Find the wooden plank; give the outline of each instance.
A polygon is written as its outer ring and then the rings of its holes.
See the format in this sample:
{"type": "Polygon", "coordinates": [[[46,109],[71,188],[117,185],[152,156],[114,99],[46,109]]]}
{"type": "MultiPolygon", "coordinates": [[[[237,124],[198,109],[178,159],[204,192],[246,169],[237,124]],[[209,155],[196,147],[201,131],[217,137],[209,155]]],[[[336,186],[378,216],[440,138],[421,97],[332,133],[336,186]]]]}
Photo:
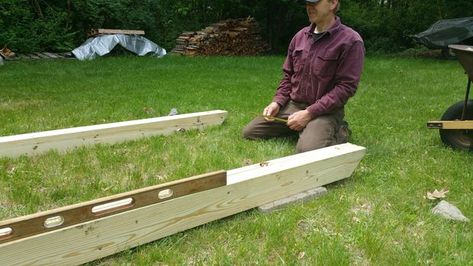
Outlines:
{"type": "Polygon", "coordinates": [[[174,132],[191,129],[202,129],[207,126],[222,124],[228,112],[220,110],[210,111],[161,117],[105,124],[55,130],[9,136],[0,137],[0,156],[15,157],[22,155],[35,155],[53,149],[60,151],[65,151],[72,148],[100,143],[114,143],[146,137],[158,135],[168,135],[174,132]]]}
{"type": "Polygon", "coordinates": [[[363,147],[347,143],[339,145],[269,161],[264,164],[259,164],[232,170],[227,172],[227,185],[213,189],[136,209],[38,235],[6,243],[0,245],[0,256],[3,265],[73,265],[83,263],[100,258],[191,228],[247,210],[278,199],[349,177],[357,166],[366,151],[363,147]]]}
{"type": "Polygon", "coordinates": [[[463,130],[469,129],[473,129],[473,120],[462,120],[464,121],[458,120],[454,120],[456,121],[430,121],[427,123],[427,127],[431,128],[440,129],[452,129],[450,130],[459,129],[465,129],[463,130]]]}
{"type": "Polygon", "coordinates": [[[0,222],[0,229],[11,231],[10,234],[5,234],[0,237],[0,243],[4,243],[34,235],[35,235],[104,217],[126,211],[139,208],[153,204],[218,187],[226,185],[226,171],[220,171],[211,173],[154,186],[152,186],[86,202],[22,217],[0,222]]]}
{"type": "Polygon", "coordinates": [[[146,33],[142,30],[132,30],[114,29],[94,29],[89,32],[89,36],[93,36],[101,34],[117,34],[136,35],[143,35],[146,33]]]}

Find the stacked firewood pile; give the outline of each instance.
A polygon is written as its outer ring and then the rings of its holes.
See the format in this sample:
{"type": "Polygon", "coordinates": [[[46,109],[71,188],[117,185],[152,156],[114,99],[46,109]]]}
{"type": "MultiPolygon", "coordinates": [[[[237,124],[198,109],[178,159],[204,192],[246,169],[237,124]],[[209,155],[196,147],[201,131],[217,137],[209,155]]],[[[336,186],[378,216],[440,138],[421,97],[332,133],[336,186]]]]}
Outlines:
{"type": "Polygon", "coordinates": [[[170,52],[178,53],[184,55],[257,55],[267,51],[269,47],[263,40],[260,34],[260,27],[254,18],[250,17],[242,19],[231,19],[222,21],[211,25],[200,31],[194,32],[184,32],[176,39],[176,47],[170,52]]]}
{"type": "Polygon", "coordinates": [[[5,59],[7,59],[15,57],[16,54],[12,51],[6,47],[5,47],[1,49],[0,50],[0,56],[4,58],[5,59]]]}

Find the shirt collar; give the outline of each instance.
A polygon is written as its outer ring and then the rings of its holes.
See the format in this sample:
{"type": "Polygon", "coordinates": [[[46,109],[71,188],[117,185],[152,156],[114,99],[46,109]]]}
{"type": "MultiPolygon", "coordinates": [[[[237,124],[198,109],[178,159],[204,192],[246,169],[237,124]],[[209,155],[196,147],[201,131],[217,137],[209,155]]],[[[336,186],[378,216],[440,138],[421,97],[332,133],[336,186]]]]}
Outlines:
{"type": "MultiPolygon", "coordinates": [[[[334,34],[335,33],[340,29],[341,23],[340,18],[337,16],[335,16],[335,22],[326,32],[330,35],[334,34]]],[[[305,33],[306,35],[311,36],[313,33],[316,26],[316,25],[312,23],[307,29],[305,33]]]]}

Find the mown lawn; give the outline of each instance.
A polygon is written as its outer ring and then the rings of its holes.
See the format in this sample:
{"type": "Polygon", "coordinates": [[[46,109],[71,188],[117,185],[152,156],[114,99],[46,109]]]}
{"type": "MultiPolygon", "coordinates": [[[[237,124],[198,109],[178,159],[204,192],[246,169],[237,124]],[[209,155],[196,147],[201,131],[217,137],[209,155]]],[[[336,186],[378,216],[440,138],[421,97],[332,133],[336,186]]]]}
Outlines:
{"type": "MultiPolygon", "coordinates": [[[[467,217],[473,218],[473,154],[449,149],[442,144],[437,131],[426,129],[426,121],[439,118],[448,107],[464,97],[466,76],[458,62],[432,59],[393,58],[367,57],[363,78],[356,96],[350,100],[345,111],[353,133],[351,142],[367,147],[367,154],[353,176],[347,180],[327,186],[329,193],[322,198],[301,204],[296,204],[270,214],[249,211],[165,238],[95,262],[90,265],[217,264],[394,265],[471,265],[473,260],[473,229],[471,223],[451,222],[432,215],[429,210],[437,203],[425,199],[426,192],[448,187],[447,200],[460,208],[467,217]]],[[[168,56],[162,59],[131,57],[108,57],[86,62],[72,60],[52,61],[9,62],[0,68],[0,135],[6,135],[167,115],[172,107],[183,113],[220,109],[230,112],[223,126],[210,128],[202,132],[192,131],[165,137],[156,137],[120,144],[81,148],[61,155],[53,151],[40,156],[12,159],[0,158],[0,219],[6,219],[177,179],[222,169],[238,168],[249,162],[255,163],[292,154],[295,146],[294,140],[286,139],[253,142],[241,139],[241,128],[269,102],[280,79],[283,57],[228,57],[188,58],[168,56]]]]}

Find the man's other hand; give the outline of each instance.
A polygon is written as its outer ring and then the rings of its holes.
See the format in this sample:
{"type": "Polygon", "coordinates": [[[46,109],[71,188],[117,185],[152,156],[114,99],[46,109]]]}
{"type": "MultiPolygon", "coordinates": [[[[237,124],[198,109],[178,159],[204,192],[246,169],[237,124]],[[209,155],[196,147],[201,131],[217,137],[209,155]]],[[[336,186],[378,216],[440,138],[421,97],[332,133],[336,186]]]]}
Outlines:
{"type": "Polygon", "coordinates": [[[308,123],[312,120],[312,116],[307,110],[304,110],[296,112],[289,116],[287,124],[289,128],[296,131],[300,131],[304,129],[308,123]]]}
{"type": "Polygon", "coordinates": [[[263,115],[267,121],[271,121],[273,120],[265,117],[270,116],[274,117],[278,114],[280,110],[280,105],[275,102],[273,102],[267,106],[263,111],[263,115]]]}

